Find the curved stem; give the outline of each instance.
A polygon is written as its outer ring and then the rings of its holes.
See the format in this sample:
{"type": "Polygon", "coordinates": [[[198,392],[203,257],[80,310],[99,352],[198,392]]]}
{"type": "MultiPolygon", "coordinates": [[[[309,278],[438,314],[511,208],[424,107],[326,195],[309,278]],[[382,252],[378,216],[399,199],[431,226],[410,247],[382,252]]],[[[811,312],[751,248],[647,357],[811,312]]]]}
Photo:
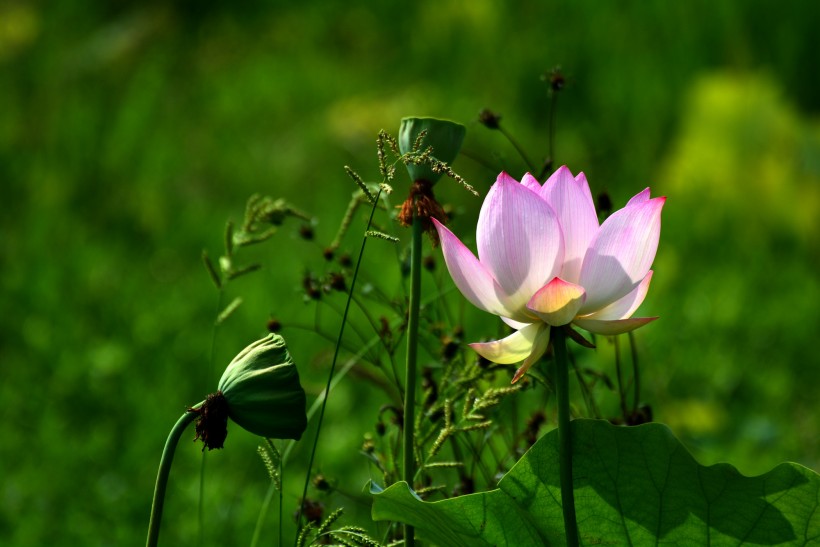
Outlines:
{"type": "MultiPolygon", "coordinates": [[[[181,436],[186,427],[199,415],[189,410],[185,412],[173,427],[167,439],[160,461],[152,504],[152,508],[146,545],[150,547],[155,547],[157,544],[162,516],[166,488],[175,450],[181,436]]],[[[201,402],[192,408],[198,408],[203,404],[201,402]]]]}
{"type": "MultiPolygon", "coordinates": [[[[421,288],[421,269],[422,223],[420,218],[414,214],[412,225],[412,234],[410,276],[411,280],[409,306],[406,371],[403,422],[403,469],[404,479],[412,490],[415,471],[414,438],[417,354],[421,288]]],[[[406,546],[412,547],[414,543],[414,531],[412,526],[405,525],[404,537],[406,546]]]]}
{"type": "Polygon", "coordinates": [[[572,463],[572,444],[570,428],[568,368],[569,364],[567,356],[566,335],[562,328],[552,328],[552,340],[556,361],[556,385],[558,405],[559,462],[562,508],[567,543],[569,547],[578,547],[578,535],[574,501],[572,463]]]}

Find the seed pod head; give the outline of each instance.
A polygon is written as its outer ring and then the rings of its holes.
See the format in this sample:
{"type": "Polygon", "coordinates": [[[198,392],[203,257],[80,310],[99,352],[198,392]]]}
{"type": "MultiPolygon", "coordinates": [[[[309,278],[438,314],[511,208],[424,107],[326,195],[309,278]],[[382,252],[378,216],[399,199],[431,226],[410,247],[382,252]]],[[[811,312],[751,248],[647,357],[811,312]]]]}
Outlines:
{"type": "Polygon", "coordinates": [[[306,396],[299,380],[298,372],[282,336],[272,333],[266,337],[251,344],[236,356],[227,367],[219,382],[218,388],[227,402],[229,418],[248,431],[262,437],[299,440],[307,426],[306,405],[306,396]]]}
{"type": "MultiPolygon", "coordinates": [[[[457,156],[461,148],[467,129],[462,125],[452,121],[426,117],[408,117],[402,119],[399,134],[399,150],[403,154],[413,151],[415,144],[422,131],[426,132],[417,151],[424,152],[428,147],[432,147],[432,156],[436,159],[449,165],[457,156]]],[[[439,180],[443,173],[434,171],[429,164],[424,163],[418,164],[408,163],[407,168],[412,181],[425,180],[433,184],[439,180]]]]}

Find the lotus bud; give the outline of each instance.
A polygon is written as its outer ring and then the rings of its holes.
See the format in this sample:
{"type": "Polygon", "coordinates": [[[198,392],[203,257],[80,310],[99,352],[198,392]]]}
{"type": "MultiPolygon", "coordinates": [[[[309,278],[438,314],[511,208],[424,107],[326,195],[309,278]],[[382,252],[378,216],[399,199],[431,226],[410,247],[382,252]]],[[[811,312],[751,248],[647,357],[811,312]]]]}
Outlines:
{"type": "Polygon", "coordinates": [[[200,408],[195,410],[200,415],[196,425],[197,438],[201,438],[209,449],[222,448],[227,432],[227,417],[251,433],[267,438],[290,439],[299,440],[307,426],[306,405],[306,396],[299,380],[298,372],[282,336],[272,333],[266,337],[251,344],[236,356],[227,367],[219,382],[217,392],[209,396],[200,408]]]}
{"type": "MultiPolygon", "coordinates": [[[[455,159],[461,148],[465,136],[466,130],[464,126],[452,121],[426,117],[408,117],[402,119],[398,138],[400,151],[403,155],[414,150],[423,153],[428,147],[432,147],[432,157],[449,165],[455,159]],[[418,140],[423,131],[423,137],[418,140]]],[[[435,172],[429,164],[415,164],[411,163],[406,165],[412,181],[426,180],[432,185],[440,179],[444,172],[435,172]]]]}

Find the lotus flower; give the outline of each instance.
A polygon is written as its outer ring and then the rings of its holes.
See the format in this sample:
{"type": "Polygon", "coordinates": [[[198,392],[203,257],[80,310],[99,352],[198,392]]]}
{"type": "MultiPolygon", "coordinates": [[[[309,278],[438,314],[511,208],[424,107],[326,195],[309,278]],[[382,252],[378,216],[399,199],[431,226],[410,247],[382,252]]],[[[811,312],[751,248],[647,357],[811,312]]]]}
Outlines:
{"type": "Polygon", "coordinates": [[[502,340],[469,345],[487,360],[502,364],[523,363],[512,380],[516,382],[547,349],[551,328],[572,324],[594,333],[612,335],[627,332],[653,321],[656,317],[631,317],[646,296],[652,275],[650,268],[655,256],[660,232],[660,215],[666,197],[650,199],[649,187],[638,193],[621,209],[615,212],[600,225],[585,175],[581,173],[575,178],[566,166],[559,168],[543,185],[527,173],[520,183],[505,173],[501,173],[487,195],[480,212],[477,228],[478,258],[445,226],[434,220],[448,269],[458,289],[474,306],[498,316],[517,331],[502,340]]]}

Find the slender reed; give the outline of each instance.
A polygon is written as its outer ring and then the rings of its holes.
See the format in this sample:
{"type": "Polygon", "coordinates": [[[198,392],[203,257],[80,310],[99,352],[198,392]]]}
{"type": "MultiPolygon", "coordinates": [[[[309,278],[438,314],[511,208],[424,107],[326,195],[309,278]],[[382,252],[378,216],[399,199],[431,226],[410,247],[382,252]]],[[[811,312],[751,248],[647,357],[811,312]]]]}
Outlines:
{"type": "MultiPolygon", "coordinates": [[[[367,240],[367,236],[363,236],[362,243],[350,285],[337,340],[320,411],[313,445],[308,463],[304,485],[296,520],[298,529],[301,525],[304,504],[310,479],[311,471],[315,457],[324,416],[336,365],[341,347],[349,310],[367,240]]],[[[381,188],[374,199],[366,230],[370,230],[371,225],[381,193],[381,188]]],[[[294,546],[298,541],[298,532],[294,540],[294,546]]]]}

